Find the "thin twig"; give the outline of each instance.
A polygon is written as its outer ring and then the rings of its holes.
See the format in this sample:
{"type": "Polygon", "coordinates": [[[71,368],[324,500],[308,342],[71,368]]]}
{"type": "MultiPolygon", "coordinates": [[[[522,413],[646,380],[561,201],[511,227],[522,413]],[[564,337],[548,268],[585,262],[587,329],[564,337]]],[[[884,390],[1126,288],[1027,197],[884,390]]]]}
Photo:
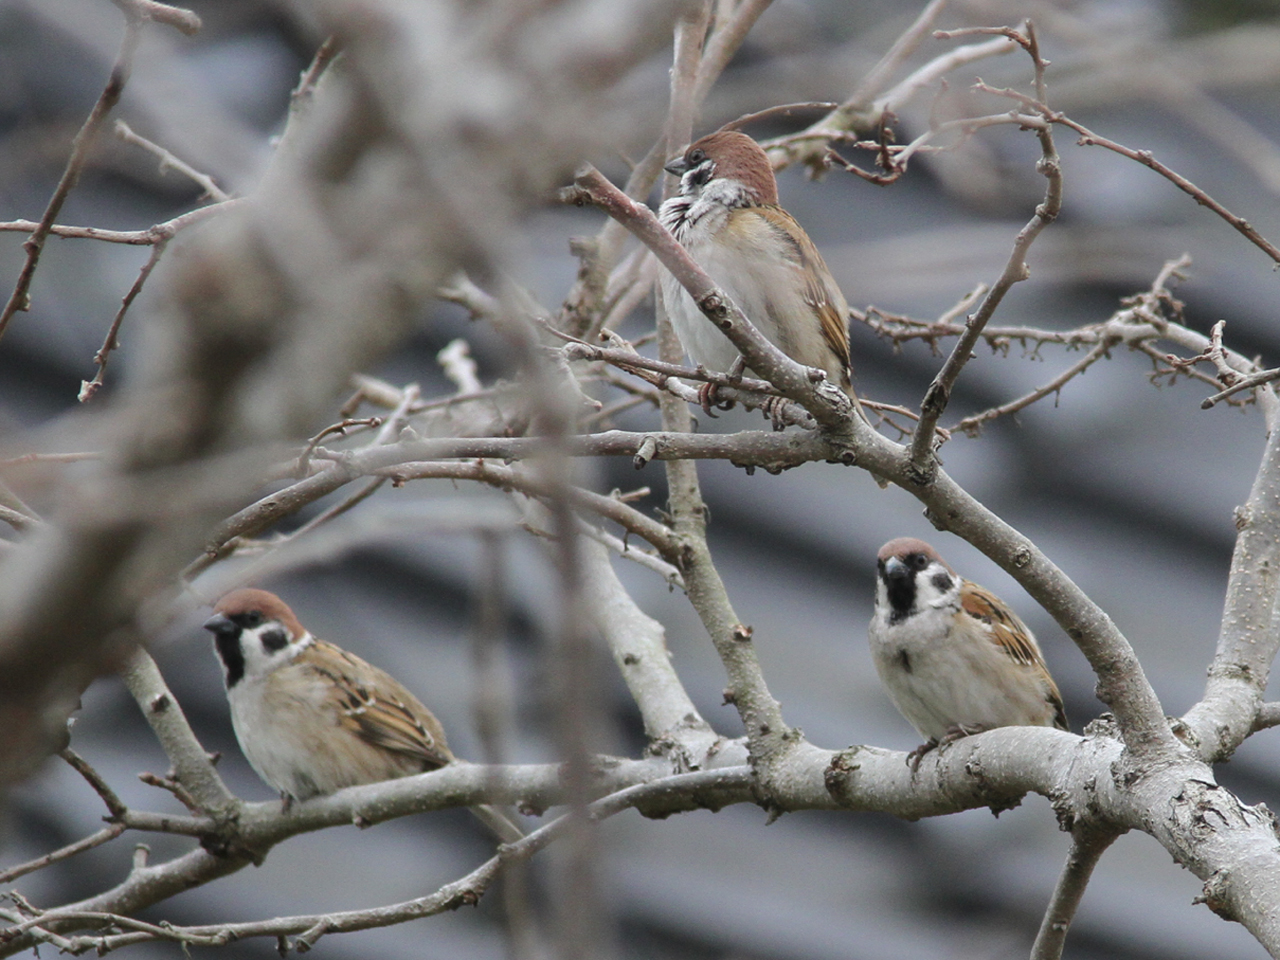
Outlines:
{"type": "Polygon", "coordinates": [[[48,866],[104,844],[120,836],[127,829],[123,823],[115,823],[96,832],[76,842],[32,860],[0,872],[0,884],[7,883],[48,866]]]}
{"type": "MultiPolygon", "coordinates": [[[[670,364],[641,355],[628,345],[624,347],[600,347],[574,341],[562,349],[569,360],[601,361],[630,372],[648,371],[670,377],[706,382],[728,387],[738,387],[747,392],[774,393],[772,384],[766,381],[744,377],[732,378],[724,373],[708,370],[703,366],[692,368],[676,364],[670,364]]],[[[613,338],[613,342],[619,342],[622,338],[613,338]]]]}
{"type": "Polygon", "coordinates": [[[300,108],[303,103],[312,97],[321,76],[341,51],[340,44],[335,36],[331,35],[321,43],[308,67],[302,74],[298,84],[290,94],[290,111],[292,112],[300,108]]]}
{"type": "MultiPolygon", "coordinates": [[[[299,528],[274,540],[266,551],[255,562],[240,572],[240,582],[250,582],[266,563],[271,555],[285,546],[301,539],[351,510],[372,496],[386,484],[388,477],[382,476],[372,480],[355,493],[310,519],[299,528]]],[[[387,418],[369,418],[370,425],[376,421],[379,426],[377,434],[366,447],[377,447],[391,443],[404,426],[410,410],[419,402],[420,390],[417,384],[409,384],[400,391],[399,403],[387,418]]],[[[333,455],[310,442],[299,459],[298,476],[310,470],[310,458],[320,452],[325,456],[333,455]]],[[[206,552],[204,564],[198,561],[188,567],[184,574],[189,578],[206,569],[213,559],[222,559],[221,555],[212,557],[206,552]]],[[[345,435],[344,422],[325,429],[318,438],[335,433],[345,435]]],[[[289,512],[294,512],[305,504],[300,502],[289,512]]]]}
{"type": "Polygon", "coordinates": [[[202,20],[193,11],[154,0],[113,0],[111,1],[129,16],[170,26],[191,37],[202,28],[202,20]]]}
{"type": "Polygon", "coordinates": [[[1150,151],[1133,149],[1095,133],[1081,124],[1064,115],[1052,111],[1045,117],[1052,122],[1066,126],[1080,134],[1080,139],[1076,142],[1081,145],[1097,145],[1133,160],[1158,173],[1194,199],[1197,203],[1210,209],[1274,261],[1280,265],[1280,249],[1260,234],[1246,219],[1235,214],[1192,182],[1156,159],[1150,151]]]}
{"type": "MultiPolygon", "coordinates": [[[[555,492],[530,472],[481,459],[468,462],[414,462],[400,464],[376,471],[398,486],[411,480],[424,479],[448,479],[477,481],[502,489],[514,489],[542,499],[550,499],[555,492]]],[[[665,526],[617,499],[577,487],[571,487],[563,492],[573,505],[590,511],[619,525],[650,543],[670,562],[678,562],[679,545],[665,526]]]]}
{"type": "Polygon", "coordinates": [[[1201,409],[1210,409],[1219,402],[1237,393],[1257,387],[1280,379],[1280,368],[1271,368],[1249,376],[1244,377],[1225,389],[1201,401],[1201,409]]]}
{"type": "MultiPolygon", "coordinates": [[[[582,421],[583,427],[588,429],[601,424],[611,425],[615,417],[638,406],[647,405],[656,407],[658,402],[656,391],[648,390],[634,390],[630,396],[604,407],[599,411],[586,417],[582,421]]],[[[621,378],[611,378],[607,381],[614,386],[622,386],[621,378]]]]}
{"type": "Polygon", "coordinates": [[[902,36],[911,38],[911,44],[904,44],[902,37],[895,46],[896,53],[887,54],[842,106],[803,131],[762,142],[775,167],[780,169],[799,159],[812,163],[824,154],[828,143],[849,141],[853,130],[869,127],[871,122],[878,122],[885,114],[898,111],[919,93],[953,70],[979,60],[1007,53],[1017,49],[1016,44],[1003,37],[982,43],[961,47],[932,59],[881,96],[879,91],[892,72],[923,37],[938,12],[938,4],[930,4],[902,36]]]}
{"type": "Polygon", "coordinates": [[[582,521],[582,534],[598,542],[618,555],[660,575],[670,586],[685,591],[683,578],[678,567],[668,562],[657,555],[631,546],[627,541],[601,528],[582,521]]]}
{"type": "MultiPolygon", "coordinates": [[[[1056,219],[1062,203],[1062,172],[1050,129],[1046,127],[1035,131],[1041,145],[1041,157],[1036,167],[1047,179],[1045,197],[1015,240],[1012,252],[1000,277],[992,286],[978,309],[968,320],[965,331],[928,389],[921,405],[921,418],[912,439],[910,454],[911,473],[922,483],[930,482],[936,468],[937,441],[935,428],[950,399],[951,392],[985,326],[1011,287],[1030,276],[1026,261],[1027,251],[1045,227],[1056,219]]],[[[1033,26],[1028,21],[1025,34],[1009,28],[1000,28],[1003,34],[1023,46],[1034,63],[1037,90],[1043,90],[1043,73],[1048,63],[1041,57],[1033,26]]]]}
{"type": "Polygon", "coordinates": [[[478,376],[477,364],[470,354],[470,347],[466,340],[456,337],[437,353],[436,359],[441,366],[446,376],[456,387],[458,396],[466,396],[480,393],[485,389],[478,376]]]}
{"type": "Polygon", "coordinates": [[[167,149],[136,133],[122,120],[116,119],[114,126],[114,132],[117,137],[127,143],[138,146],[156,156],[160,162],[160,170],[162,174],[171,168],[186,176],[202,188],[204,194],[216,202],[221,202],[231,199],[231,195],[220,188],[210,176],[197,170],[173,154],[167,149]]]}
{"type": "Polygon", "coordinates": [[[826,101],[809,101],[795,103],[781,104],[743,115],[722,125],[721,130],[739,130],[744,127],[763,120],[778,117],[790,117],[798,112],[820,110],[831,110],[837,107],[837,103],[826,101]]]}
{"type": "Polygon", "coordinates": [[[23,244],[27,256],[12,294],[0,314],[0,339],[4,334],[15,313],[30,309],[30,287],[46,240],[61,208],[78,181],[106,117],[118,102],[129,77],[145,20],[137,11],[142,0],[133,0],[127,4],[122,0],[115,0],[126,12],[125,33],[108,81],[86,120],[75,137],[71,153],[60,179],[37,227],[23,244]]]}
{"type": "Polygon", "coordinates": [[[743,377],[736,378],[726,373],[710,371],[700,364],[696,369],[651,359],[638,353],[630,343],[615,334],[609,334],[609,341],[621,345],[616,347],[600,347],[573,340],[563,348],[564,355],[571,360],[602,361],[641,378],[658,388],[691,403],[701,403],[698,392],[682,385],[678,380],[691,380],[717,384],[719,397],[726,401],[741,402],[746,409],[760,409],[772,401],[771,418],[775,424],[786,426],[797,425],[812,429],[817,422],[803,407],[793,401],[782,401],[773,385],[766,381],[743,377]]]}
{"type": "Polygon", "coordinates": [[[652,296],[659,268],[656,260],[647,248],[639,247],[626,257],[610,275],[602,321],[600,325],[602,330],[617,329],[639,305],[652,296]]]}
{"type": "Polygon", "coordinates": [[[1194,199],[1197,203],[1210,209],[1274,261],[1280,265],[1280,249],[1260,234],[1246,219],[1235,214],[1191,181],[1156,159],[1151,151],[1131,148],[1102,136],[1062,113],[1048,108],[1042,92],[1037,99],[1008,88],[994,88],[980,81],[973,86],[975,90],[1016,100],[1042,116],[1047,122],[1066,126],[1079,134],[1078,145],[1097,145],[1133,160],[1158,173],[1194,199]]]}
{"type": "Polygon", "coordinates": [[[955,69],[982,60],[1011,53],[1019,48],[1008,37],[999,37],[986,42],[962,46],[935,58],[915,71],[875,101],[872,109],[877,116],[885,111],[897,112],[916,95],[955,69]]]}
{"type": "MultiPolygon", "coordinates": [[[[247,198],[233,198],[222,202],[203,206],[143,230],[123,231],[81,226],[53,224],[47,229],[50,235],[71,239],[88,239],[139,246],[153,245],[172,238],[177,232],[209,217],[246,204],[247,198]]],[[[0,222],[0,232],[35,233],[42,225],[33,221],[19,220],[0,222]]]]}
{"type": "Polygon", "coordinates": [[[127,808],[102,777],[82,758],[73,750],[68,747],[62,750],[59,755],[89,783],[102,799],[112,818],[120,818],[127,812],[127,808]]]}
{"type": "Polygon", "coordinates": [[[91,381],[82,381],[77,400],[82,403],[91,400],[104,383],[105,373],[110,354],[119,347],[118,335],[125,315],[157,264],[167,245],[169,239],[164,239],[155,243],[148,258],[127,294],[123,298],[121,306],[113,319],[102,345],[94,356],[94,362],[98,367],[91,381]]]}
{"type": "Polygon", "coordinates": [[[501,307],[498,299],[479,287],[462,271],[458,271],[436,289],[436,295],[442,299],[455,303],[467,309],[473,319],[490,318],[496,316],[501,307]]]}
{"type": "Polygon", "coordinates": [[[689,107],[694,111],[701,105],[727,65],[739,49],[755,23],[770,5],[771,0],[744,0],[728,21],[714,27],[698,66],[696,80],[689,95],[689,107]]]}
{"type": "Polygon", "coordinates": [[[1066,936],[1096,864],[1119,834],[1111,831],[1101,831],[1080,825],[1073,832],[1071,848],[1047,909],[1030,955],[1030,960],[1060,960],[1066,936]]]}
{"type": "Polygon", "coordinates": [[[7,459],[0,460],[0,468],[6,468],[37,463],[63,463],[80,462],[101,459],[102,454],[91,451],[64,453],[33,453],[7,459]]]}
{"type": "Polygon", "coordinates": [[[337,423],[329,425],[308,440],[298,458],[296,467],[294,471],[296,476],[305,478],[310,472],[310,463],[311,457],[315,450],[323,440],[331,436],[345,437],[349,435],[347,431],[354,427],[377,428],[382,426],[384,418],[375,416],[366,418],[354,418],[348,417],[337,423]]]}
{"type": "MultiPolygon", "coordinates": [[[[930,28],[946,5],[947,0],[931,0],[876,64],[863,78],[850,96],[837,110],[841,115],[854,116],[867,110],[893,74],[916,50],[929,35],[930,28]]],[[[872,116],[878,116],[884,111],[883,107],[871,109],[872,116]]]]}
{"type": "Polygon", "coordinates": [[[1017,399],[963,419],[951,427],[952,431],[962,431],[971,436],[977,436],[982,425],[1000,417],[1015,413],[1052,394],[1060,392],[1065,384],[1108,354],[1115,342],[1104,339],[1081,359],[1045,384],[1017,399]]]}
{"type": "Polygon", "coordinates": [[[16,531],[22,532],[27,531],[41,525],[41,521],[21,511],[0,503],[0,521],[7,524],[16,531]]]}
{"type": "Polygon", "coordinates": [[[189,790],[188,791],[175,776],[161,776],[147,772],[138,773],[138,778],[141,782],[167,791],[177,799],[194,815],[199,815],[205,812],[189,790]]]}

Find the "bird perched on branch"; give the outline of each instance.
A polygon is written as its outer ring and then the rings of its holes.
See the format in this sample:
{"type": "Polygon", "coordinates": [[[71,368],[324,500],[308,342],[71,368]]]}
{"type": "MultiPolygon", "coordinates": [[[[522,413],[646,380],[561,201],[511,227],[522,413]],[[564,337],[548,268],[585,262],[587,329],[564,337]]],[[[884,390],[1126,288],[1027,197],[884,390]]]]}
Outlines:
{"type": "Polygon", "coordinates": [[[1049,673],[1036,640],[1024,623],[1003,601],[984,588],[958,576],[929,543],[913,538],[898,538],[887,543],[878,551],[876,603],[869,633],[873,659],[881,679],[897,709],[927,741],[907,756],[913,771],[927,752],[964,736],[1003,726],[1048,726],[1069,730],[1060,693],[1049,673]]]}
{"type": "MultiPolygon", "coordinates": [[[[764,336],[796,362],[825,371],[827,378],[850,396],[861,414],[851,383],[847,303],[816,247],[796,220],[779,205],[776,181],[768,156],[754,139],[735,130],[721,130],[699,139],[666,165],[665,170],[680,178],[680,194],[663,202],[658,218],[718,286],[722,288],[764,336]]],[[[742,372],[739,350],[704,316],[692,297],[669,272],[664,272],[661,284],[666,309],[690,359],[712,371],[742,372]]],[[[703,396],[705,407],[715,394],[709,390],[703,396]]]]}
{"type": "MultiPolygon", "coordinates": [[[[455,761],[439,721],[413,694],[387,673],[340,647],[316,638],[304,628],[288,605],[272,592],[256,589],[238,589],[221,598],[204,626],[214,634],[214,647],[222,663],[234,730],[241,749],[256,773],[282,796],[285,811],[295,802],[354,786],[436,770],[455,761]]],[[[470,809],[504,841],[519,839],[523,832],[498,811],[482,805],[470,809]]]]}

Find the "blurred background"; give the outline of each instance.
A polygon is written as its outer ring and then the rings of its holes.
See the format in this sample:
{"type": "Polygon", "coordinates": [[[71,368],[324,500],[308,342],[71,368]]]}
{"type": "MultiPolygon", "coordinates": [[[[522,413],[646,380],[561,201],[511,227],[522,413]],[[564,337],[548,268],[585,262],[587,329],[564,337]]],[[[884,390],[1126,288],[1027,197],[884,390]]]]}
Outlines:
{"type": "MultiPolygon", "coordinates": [[[[983,810],[911,824],[871,814],[795,813],[764,829],[764,812],[745,806],[651,821],[629,812],[604,824],[600,872],[620,957],[660,960],[859,960],[863,958],[987,960],[1025,956],[1068,848],[1046,800],[1035,796],[996,819],[983,810]]],[[[1050,400],[943,447],[945,468],[988,506],[1028,535],[1108,612],[1130,639],[1169,715],[1197,700],[1215,643],[1234,532],[1232,509],[1245,500],[1265,437],[1256,409],[1200,408],[1204,385],[1152,386],[1149,360],[1121,349],[1050,400]]],[[[1101,711],[1085,659],[1007,576],[965,543],[933,530],[914,499],[852,470],[819,463],[772,477],[712,461],[700,468],[718,565],[788,720],[823,748],[862,743],[909,750],[918,738],[879,689],[866,646],[876,548],[895,535],[928,538],[961,573],[1004,596],[1039,636],[1076,732],[1101,711]]],[[[939,27],[1036,23],[1047,59],[1050,102],[1103,135],[1153,153],[1274,239],[1280,238],[1280,10],[1275,3],[1142,0],[1046,3],[954,2],[939,27]]],[[[1271,366],[1280,356],[1274,265],[1228,227],[1148,169],[1057,132],[1066,177],[1064,213],[1031,250],[1031,279],[1015,287],[993,322],[1058,330],[1106,320],[1124,298],[1147,288],[1164,262],[1188,252],[1193,264],[1175,291],[1197,331],[1225,318],[1228,345],[1271,366]]],[[[953,153],[917,159],[901,182],[882,188],[839,173],[813,183],[795,168],[780,175],[781,201],[812,234],[852,304],[931,320],[998,272],[1043,191],[1034,136],[1004,127],[984,131],[953,153]]],[[[471,659],[481,553],[473,538],[438,532],[436,521],[469,509],[507,516],[503,495],[425,481],[380,493],[360,508],[370,528],[379,516],[397,527],[270,582],[311,629],[395,673],[442,717],[458,755],[480,760],[471,659]]],[[[319,42],[277,5],[221,0],[192,3],[206,25],[193,39],[150,29],[117,116],[239,194],[251,194],[282,124],[289,92],[319,42]]],[[[185,894],[146,914],[178,923],[238,920],[398,901],[427,893],[485,859],[488,841],[461,811],[294,838],[257,867],[185,894]]],[[[0,0],[0,220],[38,220],[119,44],[120,15],[109,2],[0,0]]],[[[0,348],[0,420],[15,452],[71,413],[110,321],[148,254],[146,248],[52,238],[36,279],[31,313],[19,315],[0,348]]],[[[701,114],[698,132],[777,102],[844,99],[923,5],[779,0],[764,15],[701,114]]],[[[1200,884],[1145,835],[1129,835],[1104,856],[1067,941],[1068,958],[1252,960],[1266,955],[1245,931],[1192,904],[1200,884]]],[[[553,574],[539,544],[517,531],[501,539],[509,580],[504,648],[514,692],[507,760],[554,760],[544,658],[553,574]]],[[[199,190],[108,134],[59,222],[139,230],[191,208],[199,190]]],[[[239,756],[202,613],[168,631],[152,652],[232,789],[247,800],[272,796],[239,756]]],[[[172,797],[137,783],[138,772],[164,773],[167,762],[120,681],[102,679],[87,691],[71,742],[131,805],[174,809],[172,797]]],[[[68,767],[52,759],[0,806],[0,867],[27,860],[98,829],[102,803],[68,767]]],[[[489,897],[475,910],[322,941],[325,957],[494,958],[505,954],[498,901],[489,897]]],[[[721,704],[724,673],[692,608],[653,573],[626,563],[618,568],[636,600],[666,627],[675,665],[703,715],[728,737],[741,734],[735,711],[721,704]]],[[[423,315],[411,338],[374,373],[397,385],[417,381],[426,396],[452,391],[434,356],[452,338],[467,338],[486,382],[511,372],[500,339],[443,303],[423,315]]],[[[547,205],[515,242],[517,279],[554,310],[576,277],[567,239],[597,231],[601,215],[547,205]]],[[[982,349],[965,371],[944,424],[1023,394],[1078,358],[1052,346],[1030,357],[1015,347],[1006,358],[982,349]]],[[[855,384],[862,396],[915,408],[941,360],[918,342],[900,350],[854,323],[855,384]]],[[[51,905],[97,892],[125,876],[130,852],[117,842],[15,884],[36,905],[51,905]]],[[[898,121],[901,142],[923,130],[931,110],[980,114],[1008,108],[968,91],[975,75],[997,86],[1029,81],[1029,61],[1015,54],[952,75],[943,99],[920,98],[898,121]]],[[[666,104],[667,55],[635,74],[634,140],[591,159],[617,181],[654,140],[666,104]]],[[[1218,775],[1247,802],[1280,806],[1280,736],[1268,731],[1249,740],[1218,775]]],[[[596,674],[607,705],[609,750],[635,757],[644,745],[638,714],[604,652],[596,674]]],[[[619,460],[597,464],[596,489],[650,487],[649,506],[664,503],[663,470],[619,460]]],[[[12,283],[22,262],[22,233],[0,233],[0,281],[12,283]]],[[[127,322],[101,403],[139,348],[127,322]]],[[[733,411],[702,430],[760,428],[759,416],[733,411]]],[[[657,413],[641,408],[618,419],[624,429],[651,429],[657,413]]],[[[219,955],[265,957],[271,942],[249,940],[219,955]]],[[[186,848],[172,837],[152,837],[156,860],[186,848]]],[[[622,329],[633,338],[653,323],[646,307],[622,329]]],[[[178,956],[177,945],[130,948],[135,956],[178,956]]],[[[133,310],[145,314],[161,289],[153,283],[133,310]]],[[[913,65],[948,49],[926,40],[913,65]]]]}

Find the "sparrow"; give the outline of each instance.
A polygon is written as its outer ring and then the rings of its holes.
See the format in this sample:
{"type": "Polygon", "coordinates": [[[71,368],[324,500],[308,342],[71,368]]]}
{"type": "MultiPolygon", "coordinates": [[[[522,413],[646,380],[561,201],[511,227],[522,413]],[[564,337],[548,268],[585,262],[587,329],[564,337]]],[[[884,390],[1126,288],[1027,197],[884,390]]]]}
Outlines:
{"type": "MultiPolygon", "coordinates": [[[[798,363],[823,370],[852,400],[861,414],[851,383],[847,303],[817,248],[796,220],[780,206],[775,177],[767,155],[755,140],[739,131],[721,130],[697,140],[664,167],[680,180],[679,194],[662,203],[658,218],[716,284],[722,288],[766,338],[798,363]]],[[[702,314],[692,297],[668,271],[660,280],[664,304],[690,360],[714,371],[742,372],[741,358],[734,344],[702,314]]]]}
{"type": "MultiPolygon", "coordinates": [[[[203,627],[214,634],[214,648],[222,664],[234,731],[245,758],[263,781],[280,793],[285,811],[294,803],[349,787],[431,771],[455,762],[441,724],[428,708],[392,676],[342,648],[313,636],[278,595],[259,589],[237,589],[220,598],[203,627]]],[[[524,834],[498,811],[486,806],[471,809],[507,843],[524,834]]]]}
{"type": "Polygon", "coordinates": [[[1001,726],[1048,726],[1069,730],[1061,695],[1049,673],[1036,640],[1024,623],[1002,600],[984,588],[957,575],[932,546],[917,538],[901,538],[888,541],[878,552],[876,602],[869,630],[871,651],[878,674],[897,709],[927,741],[907,755],[913,771],[927,752],[962,737],[1001,726]]]}

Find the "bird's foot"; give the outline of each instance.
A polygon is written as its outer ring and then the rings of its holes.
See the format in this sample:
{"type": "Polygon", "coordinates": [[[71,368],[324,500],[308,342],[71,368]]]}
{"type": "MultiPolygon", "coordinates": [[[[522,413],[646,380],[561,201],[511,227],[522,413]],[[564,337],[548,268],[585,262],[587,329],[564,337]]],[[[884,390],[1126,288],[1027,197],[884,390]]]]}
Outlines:
{"type": "Polygon", "coordinates": [[[765,399],[761,406],[762,412],[770,419],[774,431],[783,431],[787,425],[783,417],[787,401],[784,397],[770,396],[765,399]]]}
{"type": "Polygon", "coordinates": [[[717,414],[713,412],[713,408],[724,410],[732,409],[735,405],[735,401],[731,399],[722,399],[718,396],[719,390],[719,385],[712,383],[705,383],[698,389],[698,396],[700,405],[706,414],[712,418],[717,418],[717,414]]]}
{"type": "Polygon", "coordinates": [[[914,774],[917,770],[922,758],[928,753],[938,747],[939,743],[937,739],[932,738],[907,753],[906,762],[914,774]]]}

